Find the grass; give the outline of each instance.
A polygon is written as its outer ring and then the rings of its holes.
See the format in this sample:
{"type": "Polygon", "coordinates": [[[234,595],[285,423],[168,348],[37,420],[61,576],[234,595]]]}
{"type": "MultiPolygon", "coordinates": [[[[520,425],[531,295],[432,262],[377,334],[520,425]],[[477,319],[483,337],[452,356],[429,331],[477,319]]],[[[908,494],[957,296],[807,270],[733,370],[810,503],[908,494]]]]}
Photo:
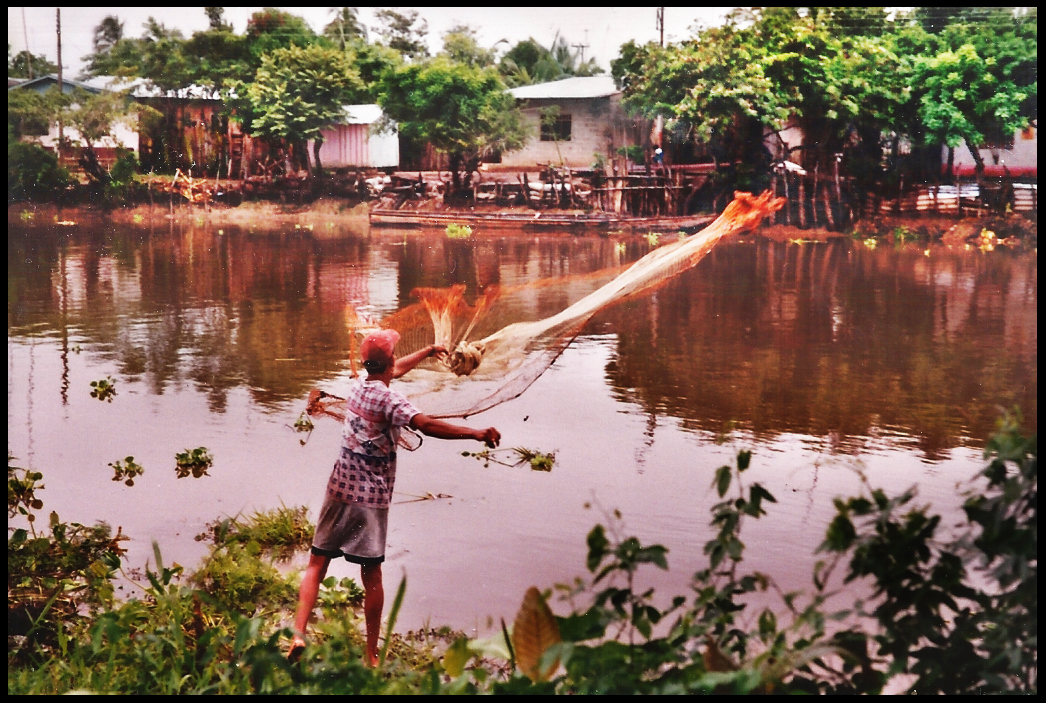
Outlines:
{"type": "Polygon", "coordinates": [[[210,540],[217,546],[231,543],[248,544],[256,544],[261,551],[268,553],[281,560],[289,559],[295,551],[307,549],[311,545],[315,532],[315,528],[308,519],[308,508],[304,506],[292,507],[282,506],[273,510],[258,512],[247,518],[233,517],[208,524],[208,531],[196,536],[197,541],[210,540]]]}

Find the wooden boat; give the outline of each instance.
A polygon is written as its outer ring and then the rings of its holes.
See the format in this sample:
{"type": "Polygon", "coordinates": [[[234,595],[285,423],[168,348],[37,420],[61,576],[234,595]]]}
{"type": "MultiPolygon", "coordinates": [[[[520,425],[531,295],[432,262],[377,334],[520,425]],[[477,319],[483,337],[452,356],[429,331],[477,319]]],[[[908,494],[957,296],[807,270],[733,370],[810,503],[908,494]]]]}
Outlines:
{"type": "Polygon", "coordinates": [[[589,213],[577,215],[540,211],[533,213],[504,213],[428,212],[385,210],[373,210],[370,214],[370,226],[375,227],[433,227],[444,228],[450,224],[458,224],[486,230],[500,228],[532,230],[569,230],[573,231],[594,230],[601,232],[643,233],[654,231],[670,232],[681,230],[696,230],[715,220],[715,215],[674,216],[668,217],[637,217],[617,215],[610,213],[589,213]]]}

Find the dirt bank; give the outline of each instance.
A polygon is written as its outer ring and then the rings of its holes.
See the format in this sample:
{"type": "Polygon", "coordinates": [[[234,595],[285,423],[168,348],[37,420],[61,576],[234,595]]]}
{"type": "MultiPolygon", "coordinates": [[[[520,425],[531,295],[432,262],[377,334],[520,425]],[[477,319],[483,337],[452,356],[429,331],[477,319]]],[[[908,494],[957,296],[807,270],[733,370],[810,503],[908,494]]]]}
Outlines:
{"type": "Polygon", "coordinates": [[[18,203],[8,206],[8,224],[23,220],[31,220],[38,223],[57,222],[95,223],[106,221],[141,224],[175,221],[195,221],[244,226],[261,226],[277,224],[290,224],[304,226],[314,226],[326,223],[367,223],[369,216],[369,207],[367,203],[355,204],[342,200],[320,199],[305,205],[292,205],[264,201],[246,202],[237,207],[176,205],[172,208],[167,204],[145,205],[107,210],[91,206],[61,207],[51,204],[18,203]]]}
{"type": "MultiPolygon", "coordinates": [[[[28,221],[40,224],[56,222],[86,224],[108,221],[139,224],[193,221],[245,226],[297,225],[311,230],[331,223],[367,227],[371,203],[355,203],[342,199],[321,198],[305,205],[282,204],[266,201],[248,201],[235,208],[221,205],[197,206],[177,203],[172,209],[169,204],[142,205],[108,210],[92,206],[61,207],[51,204],[16,203],[8,206],[8,225],[28,221]]],[[[1018,238],[1035,247],[1037,240],[1037,215],[1032,213],[962,219],[944,216],[886,217],[860,221],[844,233],[817,228],[806,229],[785,225],[763,226],[756,234],[778,241],[824,241],[838,237],[887,238],[901,232],[904,237],[923,241],[964,242],[977,237],[986,228],[1002,239],[1018,238]]],[[[459,211],[472,214],[481,212],[485,214],[530,212],[525,208],[499,208],[492,206],[481,206],[459,211]]],[[[452,214],[455,208],[442,208],[440,212],[452,214]]]]}

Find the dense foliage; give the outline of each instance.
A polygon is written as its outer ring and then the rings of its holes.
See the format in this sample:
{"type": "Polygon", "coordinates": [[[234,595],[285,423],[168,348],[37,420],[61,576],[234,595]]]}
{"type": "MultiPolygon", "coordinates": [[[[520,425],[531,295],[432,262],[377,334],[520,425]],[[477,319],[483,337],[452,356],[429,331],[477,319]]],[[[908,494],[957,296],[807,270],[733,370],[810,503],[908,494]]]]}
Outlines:
{"type": "Polygon", "coordinates": [[[319,153],[323,143],[322,130],[344,119],[344,105],[356,103],[364,88],[359,73],[353,65],[351,54],[315,45],[304,49],[294,46],[284,49],[277,49],[265,55],[253,81],[240,88],[246,99],[242,102],[245,128],[255,135],[298,145],[303,151],[306,141],[313,141],[317,172],[322,170],[319,153]]]}
{"type": "MultiPolygon", "coordinates": [[[[319,634],[298,665],[289,664],[279,642],[290,632],[280,627],[294,598],[294,584],[272,566],[273,550],[304,547],[311,537],[300,508],[217,522],[203,538],[214,539],[211,554],[183,586],[181,565],[164,566],[158,546],[140,599],[114,604],[111,581],[122,552],[105,527],[66,526],[52,513],[50,535],[15,529],[9,540],[9,601],[22,616],[23,631],[9,639],[9,693],[59,693],[77,690],[118,693],[879,693],[886,689],[925,693],[1035,693],[1037,689],[1037,439],[1021,434],[1016,419],[1006,416],[985,451],[987,466],[972,482],[963,509],[968,520],[953,533],[942,534],[941,517],[914,505],[914,488],[894,497],[870,486],[860,497],[838,498],[808,593],[782,593],[768,574],[744,571],[743,523],[766,514],[776,499],[761,484],[744,485],[743,476],[756,458],[746,449],[714,473],[712,487],[722,500],[712,507],[711,536],[704,549],[709,565],[694,575],[691,593],[665,601],[639,586],[642,568],[668,569],[668,549],[620,533],[615,516],[589,533],[586,565],[591,577],[555,587],[571,612],[557,617],[549,604],[552,592],[529,588],[513,623],[494,636],[473,641],[444,629],[387,638],[377,671],[363,666],[359,588],[349,580],[326,579],[320,598],[319,634]],[[838,567],[870,597],[839,613],[825,610],[838,567]],[[778,596],[782,605],[749,613],[751,595],[778,596]],[[61,595],[78,593],[62,610],[52,606],[61,595]],[[76,603],[93,605],[92,615],[77,616],[76,603]],[[43,597],[47,607],[31,609],[43,597]]],[[[14,468],[9,456],[9,515],[33,515],[43,507],[36,495],[42,475],[14,468]]],[[[391,606],[388,628],[392,632],[407,583],[402,581],[391,606]]]]}
{"type": "MultiPolygon", "coordinates": [[[[690,37],[668,45],[625,43],[611,66],[629,108],[641,117],[665,121],[664,148],[668,163],[710,159],[720,164],[712,186],[726,195],[737,189],[759,191],[770,185],[776,160],[793,160],[807,170],[828,175],[840,164],[850,203],[904,183],[940,178],[940,146],[970,149],[980,181],[985,169],[978,147],[1006,140],[1037,117],[1037,8],[916,8],[893,15],[884,8],[737,8],[721,27],[695,28],[690,37]],[[803,145],[781,155],[766,148],[789,126],[803,131],[803,145]]],[[[558,33],[549,48],[531,38],[504,49],[480,46],[474,28],[458,25],[443,34],[443,50],[435,61],[429,58],[427,25],[415,11],[377,10],[378,27],[364,28],[355,8],[332,8],[329,22],[318,34],[299,16],[269,7],[254,13],[245,32],[238,35],[222,18],[221,8],[206,8],[210,26],[188,38],[150,18],[139,37],[128,36],[117,16],[107,16],[96,29],[86,74],[141,78],[167,96],[192,84],[215,90],[225,98],[227,119],[240,119],[249,134],[276,142],[274,151],[301,154],[303,142],[340,118],[333,104],[341,100],[382,102],[407,139],[427,140],[465,173],[477,156],[512,149],[519,142],[518,117],[507,103],[495,106],[506,118],[494,119],[489,98],[480,98],[471,87],[460,101],[452,92],[484,75],[484,91],[601,72],[593,57],[586,60],[558,33]],[[419,101],[404,97],[404,80],[428,80],[417,87],[430,109],[416,116],[419,101]]],[[[188,168],[193,159],[179,147],[178,111],[168,106],[158,152],[162,169],[188,168]]],[[[9,74],[22,75],[31,56],[9,58],[9,74]]],[[[220,144],[223,121],[210,126],[220,144]]]]}
{"type": "MultiPolygon", "coordinates": [[[[933,8],[919,8],[890,18],[883,8],[755,8],[734,11],[722,26],[697,30],[692,38],[667,46],[626,44],[612,67],[630,109],[651,118],[662,116],[667,122],[670,146],[680,159],[696,146],[707,145],[719,160],[739,161],[758,172],[768,173],[763,139],[792,123],[805,133],[804,155],[794,156],[808,170],[818,167],[825,173],[837,154],[844,154],[851,173],[869,186],[869,172],[880,166],[882,136],[905,137],[917,146],[959,146],[965,141],[983,173],[978,150],[993,136],[1008,135],[1037,117],[1037,13],[1035,9],[969,8],[957,12],[935,13],[933,8]]],[[[895,158],[899,142],[888,142],[895,158]]]]}
{"type": "Polygon", "coordinates": [[[519,148],[525,143],[528,133],[514,99],[505,90],[496,70],[492,68],[479,68],[454,62],[442,56],[430,60],[405,64],[387,72],[382,79],[379,102],[387,117],[397,123],[401,134],[414,141],[431,143],[437,151],[448,154],[456,191],[463,186],[459,174],[465,172],[464,188],[468,188],[469,178],[483,156],[519,148]]]}

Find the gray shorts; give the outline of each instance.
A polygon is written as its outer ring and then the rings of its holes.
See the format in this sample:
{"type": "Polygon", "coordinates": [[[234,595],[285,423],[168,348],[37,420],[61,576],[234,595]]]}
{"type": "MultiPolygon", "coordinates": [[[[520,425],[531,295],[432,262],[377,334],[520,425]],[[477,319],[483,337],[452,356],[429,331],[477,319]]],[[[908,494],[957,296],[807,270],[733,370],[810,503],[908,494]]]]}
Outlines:
{"type": "Polygon", "coordinates": [[[321,508],[311,553],[332,558],[343,557],[348,561],[363,565],[381,564],[385,559],[388,513],[388,508],[379,508],[356,503],[343,503],[327,496],[321,508]]]}

